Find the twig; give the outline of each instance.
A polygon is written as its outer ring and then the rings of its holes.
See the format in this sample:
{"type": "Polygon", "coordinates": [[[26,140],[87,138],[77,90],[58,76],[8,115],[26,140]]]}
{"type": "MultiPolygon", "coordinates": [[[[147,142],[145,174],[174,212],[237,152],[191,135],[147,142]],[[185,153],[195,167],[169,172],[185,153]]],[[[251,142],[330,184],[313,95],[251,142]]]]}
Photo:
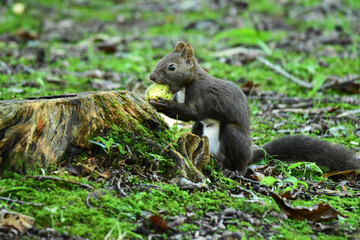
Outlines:
{"type": "Polygon", "coordinates": [[[345,77],[336,79],[330,82],[326,83],[321,86],[321,89],[329,88],[334,86],[337,85],[341,85],[349,83],[355,82],[355,81],[360,79],[360,75],[351,75],[353,74],[346,76],[345,77]]]}
{"type": "Polygon", "coordinates": [[[280,67],[273,64],[267,60],[260,56],[257,56],[257,60],[267,66],[271,69],[280,74],[286,78],[294,82],[300,86],[304,87],[308,89],[312,89],[313,87],[313,85],[312,84],[299,79],[293,76],[284,70],[280,67]]]}
{"type": "Polygon", "coordinates": [[[1,200],[17,203],[22,204],[28,204],[34,206],[40,207],[45,206],[41,203],[37,203],[27,202],[19,200],[6,197],[0,197],[0,201],[1,200]]]}
{"type": "Polygon", "coordinates": [[[360,114],[360,109],[356,109],[354,110],[350,110],[342,113],[336,116],[336,118],[341,118],[350,116],[360,114]]]}
{"type": "Polygon", "coordinates": [[[248,182],[255,184],[260,184],[260,181],[256,181],[245,177],[240,175],[239,175],[235,177],[237,177],[237,178],[243,181],[248,182]]]}
{"type": "Polygon", "coordinates": [[[262,214],[261,219],[265,219],[266,215],[271,211],[269,210],[267,210],[267,212],[266,210],[264,214],[262,214]]]}
{"type": "Polygon", "coordinates": [[[89,189],[89,190],[93,189],[93,187],[87,184],[75,182],[70,180],[67,180],[60,178],[48,176],[28,176],[28,178],[32,178],[36,180],[42,180],[42,179],[58,181],[74,184],[79,186],[83,188],[89,189]]]}
{"type": "Polygon", "coordinates": [[[91,206],[90,202],[90,198],[92,198],[98,201],[100,200],[97,197],[100,195],[104,195],[104,193],[102,192],[96,191],[98,192],[89,192],[89,193],[85,201],[85,205],[89,208],[93,208],[95,207],[91,206]]]}
{"type": "Polygon", "coordinates": [[[85,205],[89,208],[94,208],[90,205],[89,200],[90,202],[90,197],[94,196],[93,195],[93,194],[94,193],[90,192],[87,197],[85,201],[85,205]]]}
{"type": "Polygon", "coordinates": [[[247,193],[252,196],[252,199],[257,200],[258,198],[255,193],[254,193],[251,191],[244,188],[239,185],[236,185],[236,187],[240,189],[242,191],[247,193]]]}
{"type": "Polygon", "coordinates": [[[121,178],[120,178],[117,183],[117,185],[116,185],[119,192],[121,194],[125,197],[128,197],[127,193],[121,188],[121,178]]]}

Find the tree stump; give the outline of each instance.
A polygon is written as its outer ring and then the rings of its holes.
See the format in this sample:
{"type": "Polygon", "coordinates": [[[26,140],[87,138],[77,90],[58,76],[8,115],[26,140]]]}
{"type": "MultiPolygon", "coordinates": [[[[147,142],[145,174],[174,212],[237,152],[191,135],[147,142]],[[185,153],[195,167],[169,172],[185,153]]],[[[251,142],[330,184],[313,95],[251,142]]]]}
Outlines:
{"type": "MultiPolygon", "coordinates": [[[[146,162],[147,156],[152,156],[148,153],[162,154],[166,159],[171,159],[177,168],[169,168],[170,178],[179,177],[184,177],[196,182],[204,182],[205,178],[201,171],[202,166],[208,162],[210,157],[207,138],[202,139],[189,133],[185,134],[179,139],[178,144],[180,153],[174,148],[176,140],[172,138],[168,127],[153,107],[133,92],[123,91],[101,91],[97,92],[91,92],[15,100],[0,101],[0,177],[7,170],[23,173],[27,170],[57,164],[65,158],[75,161],[70,155],[76,155],[80,153],[90,153],[92,149],[98,148],[89,141],[98,136],[105,136],[115,124],[117,129],[127,134],[127,144],[149,146],[150,148],[147,153],[142,152],[134,155],[130,151],[129,155],[136,159],[141,155],[146,162]],[[167,136],[163,139],[155,136],[159,135],[167,136]]],[[[108,167],[111,168],[111,156],[108,167]]],[[[143,162],[138,164],[148,164],[143,162]]]]}
{"type": "Polygon", "coordinates": [[[92,92],[16,100],[0,101],[0,169],[10,169],[21,173],[28,167],[40,167],[58,163],[66,154],[70,148],[87,149],[92,145],[88,140],[96,136],[103,135],[112,123],[130,131],[140,124],[151,130],[160,130],[168,128],[167,126],[151,106],[134,93],[126,91],[103,91],[101,92],[92,92]]]}

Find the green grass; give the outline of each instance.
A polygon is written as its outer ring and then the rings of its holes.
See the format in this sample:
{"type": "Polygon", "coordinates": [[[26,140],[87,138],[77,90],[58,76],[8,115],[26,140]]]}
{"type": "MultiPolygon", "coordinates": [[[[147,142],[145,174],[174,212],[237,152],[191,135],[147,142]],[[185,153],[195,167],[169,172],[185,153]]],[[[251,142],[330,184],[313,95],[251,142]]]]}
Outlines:
{"type": "MultiPolygon", "coordinates": [[[[153,189],[149,191],[141,191],[133,189],[128,197],[119,197],[115,191],[110,191],[101,184],[87,181],[81,178],[64,177],[71,180],[89,184],[95,187],[92,191],[96,197],[89,200],[90,208],[86,206],[85,201],[88,196],[89,191],[74,185],[50,180],[35,180],[18,176],[13,179],[1,179],[1,195],[34,203],[42,203],[45,207],[36,207],[24,204],[2,203],[2,206],[9,207],[13,210],[35,217],[37,227],[52,227],[61,232],[67,231],[73,235],[78,235],[92,239],[102,239],[115,225],[117,230],[110,235],[116,238],[119,231],[126,234],[127,238],[141,237],[131,231],[140,222],[148,221],[145,215],[161,213],[165,218],[184,215],[190,206],[196,214],[194,221],[207,212],[221,212],[222,210],[219,206],[237,209],[247,213],[259,215],[263,214],[267,211],[278,209],[274,202],[265,199],[265,206],[257,203],[245,203],[246,199],[234,199],[225,192],[217,191],[195,191],[191,193],[180,189],[176,185],[158,184],[159,190],[153,189]]],[[[282,236],[286,239],[292,239],[292,236],[305,237],[309,234],[314,234],[306,222],[302,221],[285,220],[281,223],[282,227],[274,230],[276,239],[282,236]]],[[[358,200],[351,198],[322,197],[311,201],[298,200],[292,205],[312,206],[314,202],[328,200],[331,205],[336,206],[340,205],[346,207],[356,206],[358,200]]],[[[357,217],[359,210],[353,212],[345,212],[350,218],[345,221],[353,227],[359,227],[357,217]]],[[[195,230],[197,226],[190,224],[185,224],[177,227],[181,231],[195,230]]],[[[277,218],[267,217],[262,221],[270,223],[280,223],[277,218]]],[[[256,233],[248,231],[248,236],[256,237],[256,233]]],[[[234,232],[237,228],[231,227],[234,232]]],[[[252,226],[255,230],[258,226],[252,226]]],[[[347,226],[344,221],[344,228],[347,226]]]]}
{"type": "MultiPolygon", "coordinates": [[[[57,182],[50,180],[43,180],[39,181],[31,179],[25,179],[18,176],[13,179],[6,179],[0,180],[1,186],[1,195],[36,203],[42,203],[45,207],[36,207],[24,204],[2,204],[2,206],[9,207],[16,211],[35,217],[37,227],[52,227],[61,232],[68,231],[73,235],[78,235],[92,239],[102,239],[110,230],[116,224],[121,232],[126,232],[128,237],[135,236],[140,237],[130,231],[136,227],[137,220],[148,221],[145,217],[146,213],[158,214],[161,210],[161,215],[168,217],[182,215],[187,212],[186,208],[190,206],[196,210],[197,218],[201,216],[208,211],[220,212],[219,204],[226,206],[237,208],[243,208],[244,204],[244,199],[235,200],[220,192],[204,192],[196,191],[190,194],[188,191],[180,190],[176,185],[159,184],[159,190],[152,189],[150,192],[144,192],[134,189],[129,197],[117,197],[116,191],[110,191],[103,188],[101,184],[96,184],[93,182],[86,182],[95,187],[92,192],[96,194],[96,198],[91,198],[89,202],[92,207],[88,208],[84,202],[90,192],[70,184],[57,182]]],[[[84,182],[83,179],[75,178],[71,177],[72,180],[84,182]]],[[[184,225],[179,228],[185,231],[189,228],[184,225]]],[[[116,230],[112,236],[116,238],[116,230]]]]}

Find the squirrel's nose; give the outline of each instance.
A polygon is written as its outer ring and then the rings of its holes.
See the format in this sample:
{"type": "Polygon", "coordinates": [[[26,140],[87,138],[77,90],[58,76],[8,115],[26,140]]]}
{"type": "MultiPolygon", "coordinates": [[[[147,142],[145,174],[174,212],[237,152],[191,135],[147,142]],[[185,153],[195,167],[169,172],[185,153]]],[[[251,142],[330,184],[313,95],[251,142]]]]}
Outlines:
{"type": "Polygon", "coordinates": [[[149,80],[155,81],[156,79],[156,78],[155,74],[151,74],[149,78],[151,79],[149,80]]]}

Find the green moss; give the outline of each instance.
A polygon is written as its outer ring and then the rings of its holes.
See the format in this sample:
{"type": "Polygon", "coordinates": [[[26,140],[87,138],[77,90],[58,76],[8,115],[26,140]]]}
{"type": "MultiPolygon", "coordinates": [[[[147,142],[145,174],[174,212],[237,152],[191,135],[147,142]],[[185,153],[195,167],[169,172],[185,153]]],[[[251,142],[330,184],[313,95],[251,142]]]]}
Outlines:
{"type": "Polygon", "coordinates": [[[99,94],[94,96],[94,100],[96,105],[100,105],[101,106],[101,110],[102,109],[106,112],[104,113],[109,115],[110,114],[110,110],[108,109],[108,105],[106,103],[106,99],[105,101],[104,97],[99,94]]]}
{"type": "Polygon", "coordinates": [[[178,227],[178,231],[179,230],[183,232],[192,232],[198,230],[198,226],[194,224],[186,223],[182,224],[182,225],[178,227]]]}
{"type": "MultiPolygon", "coordinates": [[[[2,195],[6,196],[11,193],[12,197],[24,200],[24,193],[33,202],[40,203],[44,203],[46,207],[40,208],[24,205],[14,205],[14,210],[31,215],[36,218],[38,227],[54,227],[62,232],[65,227],[71,234],[96,239],[101,239],[110,231],[111,227],[117,224],[121,231],[131,233],[129,229],[134,228],[137,220],[141,218],[145,212],[151,212],[155,214],[159,211],[162,211],[164,215],[172,216],[183,215],[186,211],[186,207],[194,205],[195,209],[199,210],[199,215],[207,211],[220,211],[218,207],[221,202],[226,205],[234,205],[238,207],[242,205],[240,201],[232,201],[226,194],[203,192],[197,192],[191,195],[186,191],[180,190],[176,185],[161,185],[159,190],[154,189],[149,192],[135,192],[128,197],[124,198],[113,198],[114,192],[109,192],[100,188],[99,184],[90,183],[98,189],[94,191],[100,193],[98,200],[92,199],[90,201],[92,208],[87,208],[84,202],[89,191],[81,189],[74,185],[48,180],[39,181],[28,179],[15,178],[15,180],[0,180],[3,187],[2,195]]],[[[197,229],[195,225],[190,224],[179,226],[179,230],[185,231],[197,229]]]]}

